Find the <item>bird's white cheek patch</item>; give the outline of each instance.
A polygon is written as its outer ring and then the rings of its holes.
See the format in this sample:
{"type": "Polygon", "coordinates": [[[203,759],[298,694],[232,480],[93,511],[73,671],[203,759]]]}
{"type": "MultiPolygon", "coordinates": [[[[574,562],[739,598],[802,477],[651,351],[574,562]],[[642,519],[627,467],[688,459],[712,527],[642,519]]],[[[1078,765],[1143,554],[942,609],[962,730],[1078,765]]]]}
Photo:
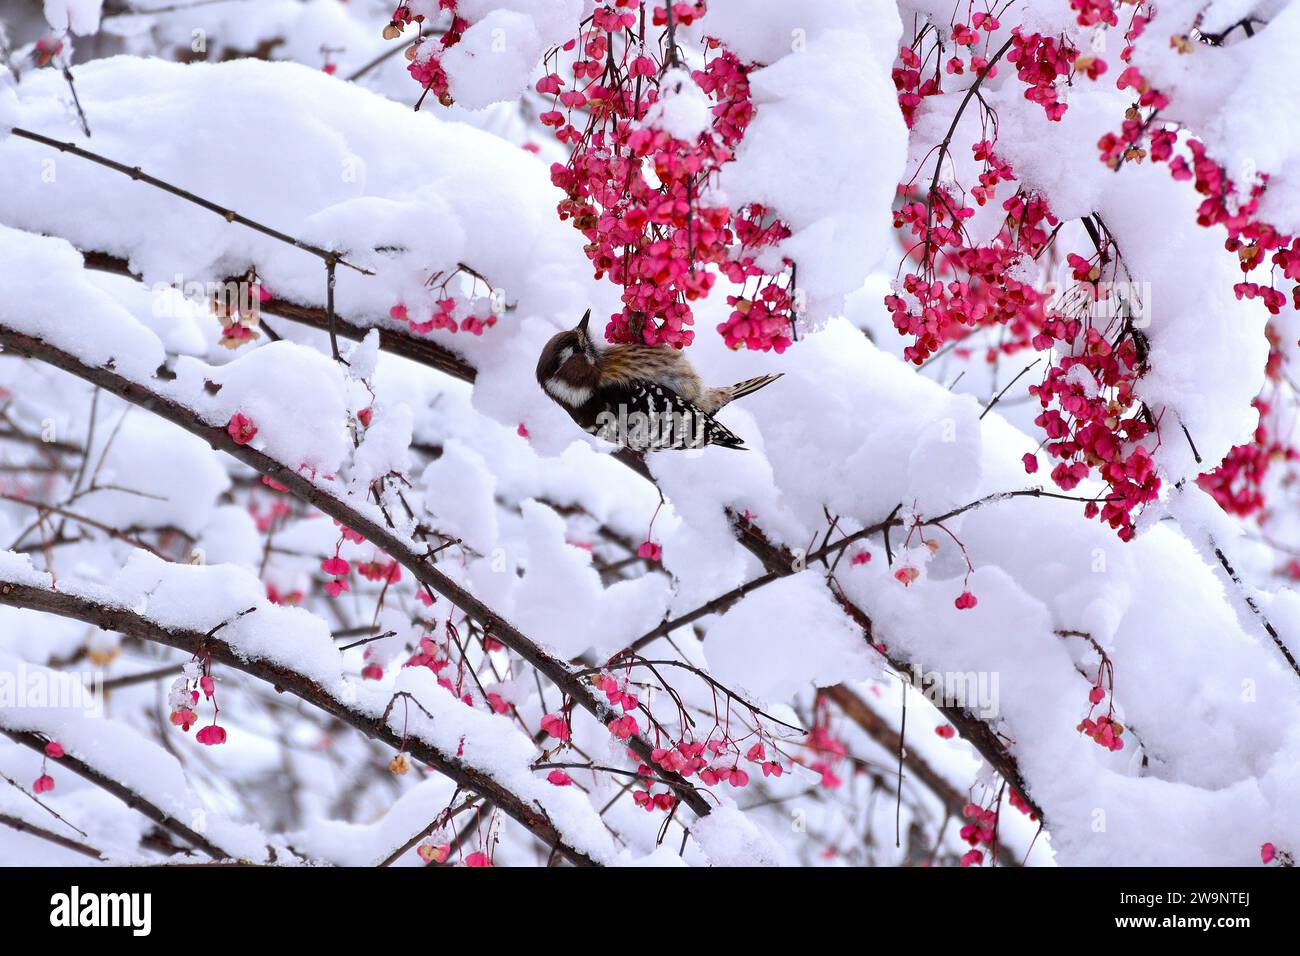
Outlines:
{"type": "Polygon", "coordinates": [[[592,397],[593,391],[590,387],[580,386],[572,386],[555,378],[546,381],[545,388],[548,393],[561,402],[573,406],[579,406],[585,403],[592,397]]]}

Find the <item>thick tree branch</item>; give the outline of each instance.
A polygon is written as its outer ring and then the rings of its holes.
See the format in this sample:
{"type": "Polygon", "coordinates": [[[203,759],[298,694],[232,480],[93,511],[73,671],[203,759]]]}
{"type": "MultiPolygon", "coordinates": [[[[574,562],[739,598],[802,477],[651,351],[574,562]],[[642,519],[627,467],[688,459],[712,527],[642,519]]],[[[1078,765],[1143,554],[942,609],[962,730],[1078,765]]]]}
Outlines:
{"type": "MultiPolygon", "coordinates": [[[[184,629],[170,629],[126,608],[105,605],[77,595],[28,585],[8,583],[0,585],[0,604],[46,612],[190,653],[202,652],[217,663],[236,669],[271,684],[278,692],[288,692],[371,737],[405,751],[453,780],[461,787],[478,793],[494,802],[548,846],[556,848],[567,859],[578,865],[596,865],[595,860],[568,844],[547,816],[486,774],[415,736],[403,737],[391,729],[384,718],[364,714],[332,696],[312,680],[285,666],[259,659],[247,659],[216,635],[184,629]]],[[[66,756],[58,762],[96,782],[172,832],[217,858],[229,857],[158,810],[142,804],[141,799],[104,775],[88,776],[73,757],[66,756]]],[[[42,750],[47,741],[35,734],[20,734],[0,728],[2,732],[36,750],[42,750]]]]}
{"type": "MultiPolygon", "coordinates": [[[[213,448],[226,453],[288,489],[291,494],[362,535],[405,567],[420,583],[448,599],[490,635],[514,651],[603,724],[607,708],[567,664],[549,655],[516,627],[435,567],[427,556],[384,525],[287,466],[248,445],[235,442],[226,429],[204,424],[191,409],[139,382],[132,381],[108,369],[86,365],[78,357],[40,339],[0,326],[0,346],[60,368],[164,419],[203,439],[213,448]]],[[[696,788],[676,774],[664,773],[664,779],[686,805],[702,817],[712,808],[696,788]]],[[[642,762],[651,764],[651,745],[638,734],[626,742],[642,762]]]]}
{"type": "MultiPolygon", "coordinates": [[[[944,704],[936,704],[937,709],[981,755],[1020,794],[1027,804],[1041,819],[1045,819],[1042,809],[1032,801],[1016,760],[998,734],[984,721],[965,708],[944,704]]],[[[741,542],[769,572],[782,576],[793,574],[797,559],[790,551],[769,541],[758,526],[739,516],[734,516],[733,525],[741,542]]],[[[871,618],[836,588],[831,590],[844,613],[862,629],[864,639],[874,646],[878,645],[871,618]]],[[[907,671],[907,661],[885,649],[882,653],[896,671],[907,671]]]]}
{"type": "MultiPolygon", "coordinates": [[[[632,644],[634,651],[676,628],[721,610],[747,594],[818,560],[838,553],[852,543],[903,523],[894,512],[883,521],[846,536],[806,556],[802,562],[796,562],[794,555],[784,548],[775,548],[757,524],[732,514],[733,532],[738,542],[758,558],[767,573],[674,620],[665,622],[632,644]]],[[[429,341],[417,339],[401,331],[380,329],[380,346],[387,351],[473,384],[478,372],[468,361],[429,341]]],[[[1029,803],[1029,797],[1015,761],[995,733],[984,722],[965,712],[965,716],[945,713],[946,718],[1001,772],[1004,768],[1015,776],[1006,778],[1029,803]]],[[[328,317],[324,309],[273,300],[262,305],[264,311],[323,331],[328,329],[328,317]]],[[[966,511],[1004,498],[1025,496],[1079,499],[1039,489],[1027,489],[988,496],[926,522],[934,525],[966,511]]],[[[133,276],[126,261],[97,252],[84,253],[87,267],[133,276]]],[[[656,483],[642,457],[621,448],[611,456],[650,482],[656,483]]],[[[870,636],[870,618],[839,592],[834,596],[846,614],[870,636]]],[[[338,334],[359,341],[370,329],[341,318],[335,320],[338,334]]],[[[1031,807],[1042,817],[1041,809],[1031,803],[1031,807]]]]}
{"type": "MultiPolygon", "coordinates": [[[[114,796],[164,829],[214,859],[229,859],[235,856],[227,852],[141,795],[92,765],[70,754],[66,754],[58,760],[58,766],[73,772],[114,796]]],[[[40,734],[0,726],[0,732],[14,741],[42,754],[49,740],[40,734]]],[[[4,592],[7,586],[0,586],[0,604],[11,604],[10,595],[4,592]]],[[[13,604],[15,606],[37,606],[13,604]]]]}

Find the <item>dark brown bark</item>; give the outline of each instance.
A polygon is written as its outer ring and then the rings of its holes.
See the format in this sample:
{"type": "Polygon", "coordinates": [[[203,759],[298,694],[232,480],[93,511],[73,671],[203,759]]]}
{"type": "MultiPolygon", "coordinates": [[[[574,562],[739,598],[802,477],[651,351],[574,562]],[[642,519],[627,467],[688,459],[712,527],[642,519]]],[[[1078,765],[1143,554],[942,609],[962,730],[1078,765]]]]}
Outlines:
{"type": "MultiPolygon", "coordinates": [[[[125,608],[103,605],[82,597],[38,587],[9,583],[0,585],[0,604],[46,612],[190,653],[201,652],[216,663],[242,671],[269,683],[279,692],[289,692],[370,737],[405,751],[455,781],[461,787],[478,793],[491,800],[543,842],[577,865],[597,865],[593,858],[567,844],[543,811],[529,804],[484,773],[412,736],[404,740],[379,717],[368,716],[352,709],[323,690],[318,684],[293,670],[265,660],[246,660],[216,634],[166,628],[125,608]]],[[[215,858],[230,857],[200,836],[144,802],[139,796],[68,755],[57,762],[92,780],[159,824],[215,858]]],[[[47,741],[35,734],[22,734],[0,729],[16,740],[40,751],[47,741]]]]}
{"type": "MultiPolygon", "coordinates": [[[[791,551],[773,546],[757,523],[733,516],[733,532],[737,540],[761,562],[766,574],[649,633],[632,645],[635,651],[672,629],[725,609],[745,594],[843,550],[847,545],[902,523],[893,513],[883,521],[829,543],[797,563],[791,551]]],[[[1042,819],[1042,811],[1030,799],[1016,761],[1004,743],[985,722],[963,711],[963,718],[947,711],[943,712],[961,734],[1000,772],[1042,819]]],[[[443,348],[397,331],[381,330],[381,348],[472,384],[478,374],[471,364],[443,348]]],[[[263,304],[264,311],[321,330],[328,330],[328,317],[323,309],[273,300],[263,304]]],[[[85,254],[87,267],[128,275],[132,274],[124,260],[94,252],[85,254]]],[[[871,617],[838,592],[834,596],[848,617],[862,628],[866,637],[873,642],[871,617]]],[[[621,449],[612,456],[650,482],[655,482],[642,457],[621,449]]],[[[336,319],[338,334],[351,339],[361,339],[370,329],[341,319],[336,319]]],[[[1012,496],[1071,498],[1035,488],[1006,494],[1012,496]]],[[[928,523],[937,523],[1002,496],[989,496],[928,523]]]]}
{"type": "MultiPolygon", "coordinates": [[[[427,555],[418,553],[388,528],[361,513],[298,473],[247,444],[237,444],[224,428],[205,425],[192,410],[142,384],[124,378],[110,369],[86,365],[77,357],[42,340],[0,326],[0,346],[60,368],[166,420],[206,441],[212,448],[224,452],[287,488],[291,494],[362,535],[406,568],[420,583],[443,596],[478,624],[486,635],[496,638],[537,669],[570,698],[603,723],[609,709],[595,695],[588,684],[579,679],[567,664],[549,655],[513,625],[436,568],[427,555]]],[[[677,775],[664,771],[660,777],[697,815],[707,815],[712,808],[695,787],[677,775]]],[[[642,762],[652,765],[650,744],[639,734],[626,742],[642,762]]]]}
{"type": "MultiPolygon", "coordinates": [[[[135,791],[102,772],[92,765],[69,754],[57,759],[57,766],[73,772],[114,796],[161,827],[214,859],[229,859],[233,856],[135,791]]],[[[14,741],[42,754],[48,741],[44,736],[31,732],[0,727],[0,732],[14,741]]],[[[0,586],[0,603],[12,603],[5,588],[18,588],[12,585],[0,586]]],[[[15,604],[14,606],[36,606],[15,604]]]]}

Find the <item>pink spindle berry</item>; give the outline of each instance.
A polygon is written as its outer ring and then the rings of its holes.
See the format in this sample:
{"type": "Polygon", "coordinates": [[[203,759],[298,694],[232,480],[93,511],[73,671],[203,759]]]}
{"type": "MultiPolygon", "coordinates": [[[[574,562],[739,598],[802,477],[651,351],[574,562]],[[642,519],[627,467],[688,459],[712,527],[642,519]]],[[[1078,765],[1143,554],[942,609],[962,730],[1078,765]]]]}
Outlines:
{"type": "Polygon", "coordinates": [[[425,864],[439,864],[445,862],[450,854],[450,843],[422,843],[417,849],[417,854],[425,864]]]}
{"type": "Polygon", "coordinates": [[[332,576],[343,576],[348,574],[351,569],[350,563],[336,554],[335,556],[325,559],[321,564],[321,570],[332,576]]]}
{"type": "Polygon", "coordinates": [[[607,727],[616,738],[626,740],[638,733],[639,727],[636,718],[630,713],[610,721],[607,727]]]}
{"type": "Polygon", "coordinates": [[[196,735],[198,742],[206,746],[214,746],[226,743],[227,735],[223,727],[213,724],[200,729],[196,735]]]}
{"type": "Polygon", "coordinates": [[[555,739],[566,742],[570,739],[571,733],[568,722],[561,714],[551,713],[543,716],[541,720],[541,729],[555,739]]]}
{"type": "Polygon", "coordinates": [[[251,420],[241,413],[236,413],[230,420],[227,427],[227,432],[237,445],[246,445],[254,438],[258,430],[251,420]]]}

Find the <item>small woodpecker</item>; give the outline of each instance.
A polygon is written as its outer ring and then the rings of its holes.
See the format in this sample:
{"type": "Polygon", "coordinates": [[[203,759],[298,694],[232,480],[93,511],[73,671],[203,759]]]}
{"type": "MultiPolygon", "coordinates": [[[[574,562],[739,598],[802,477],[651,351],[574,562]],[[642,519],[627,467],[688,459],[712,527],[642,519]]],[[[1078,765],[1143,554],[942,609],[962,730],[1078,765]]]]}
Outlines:
{"type": "Polygon", "coordinates": [[[742,440],[712,416],[733,400],[752,393],[777,380],[783,373],[764,375],[722,388],[706,387],[682,351],[668,346],[624,345],[597,347],[588,333],[589,309],[575,328],[554,335],[543,349],[535,372],[542,389],[586,431],[637,452],[699,448],[712,444],[745,451],[742,440]]]}

